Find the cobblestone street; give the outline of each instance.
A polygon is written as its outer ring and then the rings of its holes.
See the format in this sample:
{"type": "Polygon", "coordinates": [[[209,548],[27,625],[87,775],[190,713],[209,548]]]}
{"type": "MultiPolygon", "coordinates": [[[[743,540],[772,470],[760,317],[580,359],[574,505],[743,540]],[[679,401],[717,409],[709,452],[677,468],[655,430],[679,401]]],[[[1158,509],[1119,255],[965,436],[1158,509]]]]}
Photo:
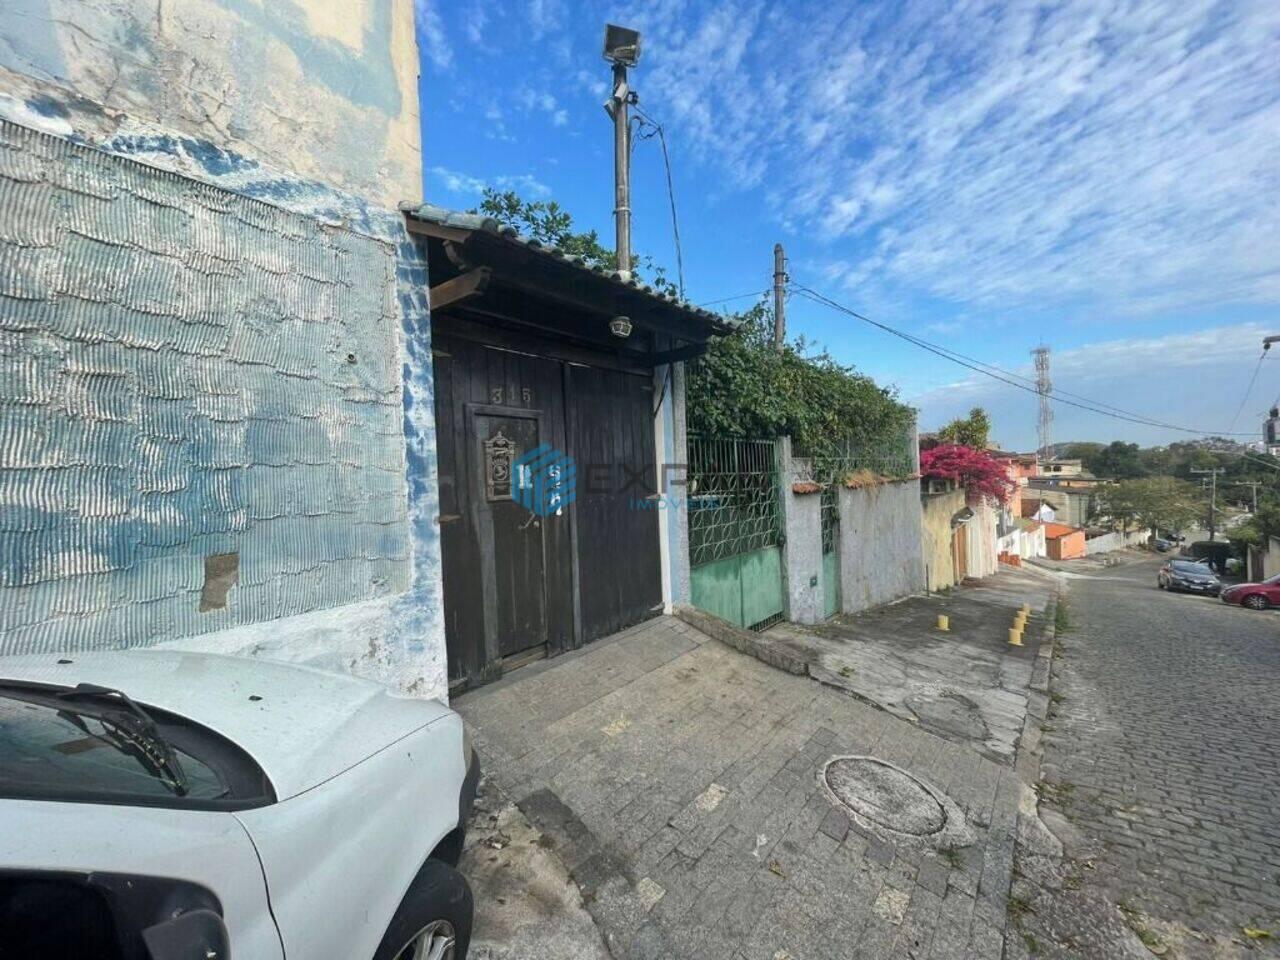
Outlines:
{"type": "Polygon", "coordinates": [[[1155,587],[1156,559],[1069,580],[1070,629],[1059,638],[1059,657],[1054,663],[1053,702],[1045,735],[1042,813],[1051,818],[1060,813],[1079,835],[1065,852],[1077,861],[1077,880],[1101,887],[1150,948],[1167,956],[1277,955],[1280,932],[1280,805],[1276,790],[1280,777],[1280,613],[1247,611],[1209,598],[1162,593],[1155,587]]]}

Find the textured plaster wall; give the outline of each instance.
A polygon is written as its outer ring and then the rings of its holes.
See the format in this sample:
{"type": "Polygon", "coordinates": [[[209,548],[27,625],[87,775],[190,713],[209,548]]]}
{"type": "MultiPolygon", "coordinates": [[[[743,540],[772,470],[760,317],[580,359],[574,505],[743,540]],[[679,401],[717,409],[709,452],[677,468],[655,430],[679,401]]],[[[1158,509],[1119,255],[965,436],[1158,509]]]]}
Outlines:
{"type": "Polygon", "coordinates": [[[0,468],[26,470],[27,481],[6,488],[20,501],[0,506],[0,652],[63,644],[118,646],[145,642],[312,663],[375,677],[425,697],[447,695],[426,263],[395,205],[420,194],[420,141],[412,0],[10,0],[0,5],[0,119],[56,137],[39,179],[14,177],[0,200],[0,283],[10,286],[0,332],[6,381],[19,380],[41,403],[22,405],[13,424],[48,416],[52,441],[10,423],[5,406],[0,468]],[[224,611],[191,612],[191,570],[203,575],[203,551],[219,542],[240,553],[240,577],[224,611]],[[114,374],[126,417],[101,421],[83,416],[99,392],[80,380],[114,374]],[[157,402],[198,407],[181,435],[150,434],[157,402]],[[130,161],[109,199],[87,177],[103,156],[66,140],[130,161]],[[185,311],[209,290],[208,282],[232,287],[232,298],[193,325],[185,311]],[[133,602],[146,592],[142,563],[169,568],[171,599],[133,602]],[[57,562],[31,559],[21,537],[38,526],[57,562]],[[108,217],[77,230],[69,214],[111,200],[108,217]],[[224,353],[189,352],[193,338],[216,338],[219,326],[228,331],[224,353]],[[165,245],[175,224],[197,237],[191,251],[165,245]],[[65,486],[71,468],[98,471],[81,492],[65,486]],[[219,277],[217,252],[236,252],[228,261],[241,272],[219,277]],[[53,301],[14,293],[16,284],[57,293],[53,301]],[[23,468],[32,452],[68,462],[23,468]],[[123,243],[110,244],[97,234],[129,227],[123,243]],[[227,465],[229,449],[255,458],[227,465]],[[271,324],[306,336],[271,336],[271,324]],[[106,509],[108,522],[82,522],[106,509]],[[167,496],[169,513],[149,511],[167,496]]]}
{"type": "Polygon", "coordinates": [[[954,560],[952,550],[952,535],[951,518],[965,507],[965,494],[963,490],[953,490],[947,493],[927,494],[922,495],[922,552],[925,564],[928,590],[939,590],[956,584],[954,560]]]}
{"type": "Polygon", "coordinates": [[[405,591],[410,574],[395,291],[395,250],[389,245],[180,177],[0,121],[0,527],[4,548],[0,634],[6,654],[153,642],[405,591]],[[239,572],[225,608],[200,611],[206,556],[238,553],[239,572]]]}
{"type": "Polygon", "coordinates": [[[127,135],[135,124],[152,124],[174,136],[218,145],[257,165],[334,187],[389,208],[421,194],[421,162],[417,89],[418,59],[410,0],[7,0],[0,7],[0,92],[33,112],[63,116],[77,132],[96,143],[127,135]]]}
{"type": "MultiPolygon", "coordinates": [[[[35,123],[55,137],[4,122],[6,184],[0,202],[0,257],[5,257],[1,395],[47,401],[4,407],[0,467],[26,470],[0,513],[0,566],[6,578],[0,590],[0,652],[78,645],[121,646],[152,642],[338,667],[426,696],[446,696],[431,357],[426,263],[399,215],[333,189],[256,163],[207,141],[173,136],[138,123],[101,144],[102,151],[66,142],[85,133],[66,127],[79,115],[51,92],[48,112],[35,114],[0,100],[0,116],[35,123]],[[230,590],[228,611],[195,615],[185,603],[170,616],[132,601],[141,584],[129,564],[162,546],[177,574],[172,589],[187,591],[192,569],[203,571],[203,548],[234,531],[204,531],[194,492],[181,498],[186,515],[111,520],[89,545],[126,567],[97,570],[78,547],[51,569],[58,582],[25,583],[33,568],[20,535],[38,517],[47,528],[90,530],[80,519],[81,502],[46,498],[76,492],[52,478],[71,476],[52,462],[33,470],[12,431],[39,409],[67,421],[55,438],[81,431],[84,449],[69,456],[83,466],[121,464],[95,481],[174,468],[172,455],[148,465],[149,452],[124,440],[150,395],[129,389],[177,392],[166,370],[211,369],[227,375],[193,383],[235,412],[236,395],[278,405],[306,422],[284,440],[275,424],[244,424],[262,449],[295,451],[301,462],[260,465],[289,477],[283,503],[303,513],[271,528],[301,528],[252,542],[280,555],[254,560],[241,551],[243,579],[230,590]],[[220,317],[227,329],[303,321],[323,336],[323,354],[309,354],[318,366],[355,352],[357,362],[337,377],[378,377],[378,433],[350,434],[348,419],[329,424],[309,415],[316,385],[298,374],[295,344],[242,336],[237,349],[262,350],[277,343],[280,361],[214,363],[215,355],[181,353],[199,336],[216,336],[216,324],[190,325],[177,317],[213,284],[259,283],[268,276],[280,289],[220,317]],[[340,454],[320,490],[311,489],[318,426],[332,451],[374,444],[372,466],[387,484],[382,516],[396,516],[373,552],[359,539],[345,575],[332,566],[295,570],[293,557],[316,539],[329,551],[355,535],[315,508],[346,467],[340,454]],[[323,309],[302,319],[282,309],[317,288],[315,261],[298,253],[318,250],[347,287],[338,304],[378,303],[378,323],[362,328],[323,309]],[[81,354],[118,358],[135,357],[120,381],[126,419],[80,422],[91,396],[78,380],[100,371],[75,367],[81,354]],[[236,270],[258,267],[260,276],[189,282],[183,271],[217,267],[202,248],[242,252],[243,233],[271,252],[264,265],[246,256],[236,270]],[[273,563],[308,589],[249,608],[239,589],[273,563]],[[166,544],[142,544],[130,558],[131,531],[168,522],[166,544]],[[162,246],[174,222],[198,238],[192,250],[162,246]],[[101,214],[78,228],[67,215],[95,205],[101,214]],[[267,371],[287,385],[283,391],[257,392],[267,371]],[[103,230],[126,230],[118,250],[96,237],[103,230]],[[78,385],[65,400],[54,393],[68,382],[78,385]],[[373,338],[342,352],[358,332],[373,338]],[[361,580],[353,570],[388,567],[361,580]]],[[[190,482],[210,497],[250,494],[260,512],[259,485],[225,485],[231,470],[192,471],[190,482]]],[[[213,433],[190,440],[193,455],[224,450],[228,422],[208,416],[213,433]]],[[[115,486],[98,487],[104,503],[122,496],[115,486]]],[[[38,432],[26,430],[21,441],[47,443],[38,432]]],[[[137,489],[139,499],[164,493],[137,489]]]]}
{"type": "Polygon", "coordinates": [[[841,605],[844,613],[853,613],[919,592],[925,588],[920,493],[920,481],[916,479],[879,484],[857,489],[840,489],[840,557],[841,605]]]}

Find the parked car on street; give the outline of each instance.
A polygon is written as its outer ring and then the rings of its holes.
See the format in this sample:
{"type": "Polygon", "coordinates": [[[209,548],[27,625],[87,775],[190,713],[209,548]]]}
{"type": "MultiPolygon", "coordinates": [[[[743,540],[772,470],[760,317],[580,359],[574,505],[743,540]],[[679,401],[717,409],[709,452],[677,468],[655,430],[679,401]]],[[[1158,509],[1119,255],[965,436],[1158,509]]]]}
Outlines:
{"type": "Polygon", "coordinates": [[[246,658],[167,651],[130,651],[0,658],[0,957],[92,957],[96,960],[178,960],[190,957],[288,960],[464,960],[471,932],[473,896],[456,867],[480,771],[459,716],[438,701],[409,698],[373,682],[298,666],[246,658]]]}
{"type": "Polygon", "coordinates": [[[1168,561],[1161,566],[1157,576],[1157,584],[1162,589],[1173,591],[1184,591],[1217,596],[1222,588],[1221,582],[1214,572],[1206,562],[1176,558],[1168,561]]]}
{"type": "Polygon", "coordinates": [[[1259,582],[1238,584],[1229,587],[1222,591],[1221,598],[1224,602],[1237,604],[1259,610],[1267,609],[1269,607],[1280,607],[1280,574],[1259,582]]]}
{"type": "Polygon", "coordinates": [[[1154,549],[1158,552],[1168,552],[1174,544],[1171,541],[1157,538],[1153,542],[1154,549]]]}

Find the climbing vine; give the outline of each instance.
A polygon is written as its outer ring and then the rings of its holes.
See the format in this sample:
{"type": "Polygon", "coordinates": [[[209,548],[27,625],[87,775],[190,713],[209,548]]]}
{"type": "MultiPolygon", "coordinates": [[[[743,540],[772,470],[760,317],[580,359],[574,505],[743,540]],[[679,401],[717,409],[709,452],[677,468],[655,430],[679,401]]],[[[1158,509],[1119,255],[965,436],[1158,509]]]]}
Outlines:
{"type": "Polygon", "coordinates": [[[687,397],[689,431],[710,436],[744,436],[766,439],[790,436],[797,451],[813,457],[839,456],[851,449],[901,445],[914,424],[914,410],[898,401],[895,392],[833,359],[824,351],[814,351],[801,339],[789,341],[779,353],[772,345],[772,318],[762,303],[735,318],[741,322],[736,333],[712,341],[706,354],[690,364],[687,397]]]}

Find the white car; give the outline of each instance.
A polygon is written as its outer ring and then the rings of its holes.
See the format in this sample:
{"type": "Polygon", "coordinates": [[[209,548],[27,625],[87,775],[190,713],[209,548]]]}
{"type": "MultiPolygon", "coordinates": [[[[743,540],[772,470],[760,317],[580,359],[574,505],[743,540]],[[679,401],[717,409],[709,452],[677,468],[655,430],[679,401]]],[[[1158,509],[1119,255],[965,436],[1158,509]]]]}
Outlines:
{"type": "Polygon", "coordinates": [[[440,702],[400,696],[373,682],[292,665],[245,658],[167,651],[132,651],[0,658],[0,958],[89,958],[102,960],[380,960],[464,958],[471,932],[472,900],[468,884],[455,869],[480,772],[460,718],[440,702]]]}

